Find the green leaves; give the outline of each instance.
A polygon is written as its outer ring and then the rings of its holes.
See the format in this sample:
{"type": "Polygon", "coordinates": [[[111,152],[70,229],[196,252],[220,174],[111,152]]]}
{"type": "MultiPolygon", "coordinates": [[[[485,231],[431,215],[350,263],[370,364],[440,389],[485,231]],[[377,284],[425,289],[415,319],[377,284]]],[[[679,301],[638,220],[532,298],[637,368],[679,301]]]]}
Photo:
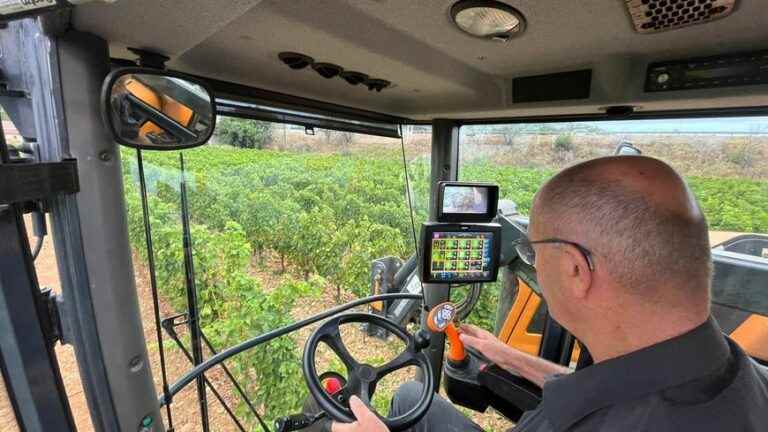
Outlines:
{"type": "Polygon", "coordinates": [[[734,178],[710,178],[692,177],[687,179],[690,186],[700,203],[709,222],[710,230],[717,231],[730,231],[764,233],[768,232],[768,182],[734,178]]]}
{"type": "Polygon", "coordinates": [[[216,129],[216,139],[222,144],[227,144],[236,147],[254,149],[261,149],[271,140],[272,130],[272,124],[268,122],[249,120],[223,116],[218,118],[216,129]]]}

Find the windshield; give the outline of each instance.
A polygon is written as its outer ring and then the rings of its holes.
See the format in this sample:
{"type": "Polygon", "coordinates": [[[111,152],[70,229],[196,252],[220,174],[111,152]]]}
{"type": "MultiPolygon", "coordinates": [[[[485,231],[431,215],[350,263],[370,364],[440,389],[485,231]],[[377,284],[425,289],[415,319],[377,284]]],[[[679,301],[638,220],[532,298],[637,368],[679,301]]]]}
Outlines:
{"type": "MultiPolygon", "coordinates": [[[[407,196],[411,197],[417,229],[428,215],[431,127],[404,126],[404,140],[397,139],[220,116],[213,141],[202,147],[182,152],[143,152],[143,160],[148,192],[161,310],[164,318],[188,311],[181,224],[180,155],[184,157],[199,317],[203,338],[203,357],[257,335],[320,312],[341,303],[372,294],[371,266],[374,260],[389,257],[392,262],[401,264],[416,251],[407,196]],[[411,188],[406,191],[406,166],[411,188]]],[[[226,391],[224,396],[247,425],[258,427],[255,411],[267,420],[300,412],[307,393],[300,367],[303,344],[313,327],[276,340],[226,361],[254,408],[254,412],[219,371],[212,372],[226,391]]],[[[143,308],[150,304],[147,268],[148,261],[138,184],[139,174],[135,151],[123,149],[123,165],[131,242],[134,246],[137,281],[143,308]]],[[[341,333],[346,345],[359,360],[375,365],[389,361],[405,348],[399,341],[374,339],[361,329],[351,325],[341,333]]],[[[175,320],[176,339],[167,332],[164,336],[169,362],[169,382],[173,382],[192,367],[182,350],[192,345],[183,317],[175,320]]],[[[175,428],[187,424],[197,430],[201,424],[193,385],[188,388],[172,403],[174,412],[189,412],[190,416],[174,415],[175,428]]],[[[397,385],[413,377],[406,368],[383,380],[373,402],[384,414],[397,385]]],[[[212,430],[224,430],[232,424],[218,403],[209,395],[212,430]]],[[[318,353],[318,371],[344,371],[342,364],[327,350],[318,353]]],[[[149,355],[157,362],[157,346],[149,355]]],[[[145,327],[153,327],[151,320],[146,320],[145,327]]]]}

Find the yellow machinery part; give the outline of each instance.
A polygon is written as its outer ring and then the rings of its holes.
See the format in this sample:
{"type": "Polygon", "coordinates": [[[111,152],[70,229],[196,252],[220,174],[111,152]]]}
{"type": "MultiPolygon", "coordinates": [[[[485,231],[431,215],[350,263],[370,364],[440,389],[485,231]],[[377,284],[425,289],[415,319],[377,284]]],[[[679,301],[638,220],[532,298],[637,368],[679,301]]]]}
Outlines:
{"type": "MultiPolygon", "coordinates": [[[[151,106],[157,109],[184,126],[188,126],[192,119],[194,113],[191,109],[184,105],[165,95],[159,96],[154,90],[135,79],[128,79],[125,83],[125,88],[135,96],[151,106]]],[[[140,129],[140,136],[144,137],[148,134],[153,133],[158,134],[164,131],[153,123],[148,120],[140,129]]]]}
{"type": "MultiPolygon", "coordinates": [[[[376,275],[374,283],[374,290],[373,295],[377,295],[381,294],[381,275],[376,275]]],[[[384,301],[379,301],[371,303],[371,308],[381,313],[384,309],[384,301]]]]}
{"type": "MultiPolygon", "coordinates": [[[[537,355],[541,344],[542,335],[538,333],[529,333],[528,329],[541,303],[541,298],[524,282],[519,279],[519,288],[517,297],[506,318],[499,336],[500,340],[510,346],[533,355],[537,355]]],[[[768,317],[752,314],[729,335],[750,356],[768,362],[768,317]]],[[[577,341],[570,361],[576,362],[580,353],[580,348],[577,341]]]]}
{"type": "MultiPolygon", "coordinates": [[[[533,319],[541,304],[541,297],[536,293],[523,281],[518,278],[518,295],[506,318],[499,335],[499,339],[507,345],[527,353],[534,355],[538,355],[541,343],[542,335],[539,333],[530,333],[528,330],[533,319]]],[[[580,354],[580,348],[577,341],[572,353],[571,362],[576,362],[580,354]]]]}
{"type": "Polygon", "coordinates": [[[738,343],[740,347],[746,351],[751,356],[760,359],[764,361],[768,361],[768,317],[754,314],[750,316],[731,333],[731,338],[738,343]]]}
{"type": "Polygon", "coordinates": [[[194,114],[192,110],[186,106],[165,95],[164,94],[162,99],[163,103],[162,111],[168,116],[175,120],[182,125],[189,126],[190,123],[194,114]]]}
{"type": "Polygon", "coordinates": [[[519,280],[518,294],[515,302],[509,312],[499,335],[499,339],[510,346],[533,355],[537,355],[541,342],[541,334],[528,333],[527,329],[535,314],[540,304],[541,300],[525,282],[519,280]]]}
{"type": "Polygon", "coordinates": [[[526,303],[532,292],[532,290],[522,283],[520,283],[515,301],[509,311],[503,325],[498,337],[503,342],[509,344],[509,340],[516,325],[519,320],[526,303]]]}

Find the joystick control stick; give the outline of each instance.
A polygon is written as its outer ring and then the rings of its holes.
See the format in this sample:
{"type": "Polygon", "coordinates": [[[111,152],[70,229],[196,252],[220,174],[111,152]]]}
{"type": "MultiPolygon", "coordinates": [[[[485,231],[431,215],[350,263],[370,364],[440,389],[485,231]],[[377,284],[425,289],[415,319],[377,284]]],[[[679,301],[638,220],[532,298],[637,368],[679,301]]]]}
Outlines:
{"type": "Polygon", "coordinates": [[[449,344],[449,349],[447,357],[448,361],[453,367],[458,368],[465,367],[468,362],[466,351],[463,344],[459,338],[460,330],[455,323],[456,311],[456,305],[450,302],[445,302],[436,306],[429,312],[427,320],[427,325],[432,332],[439,333],[445,333],[449,344]]]}

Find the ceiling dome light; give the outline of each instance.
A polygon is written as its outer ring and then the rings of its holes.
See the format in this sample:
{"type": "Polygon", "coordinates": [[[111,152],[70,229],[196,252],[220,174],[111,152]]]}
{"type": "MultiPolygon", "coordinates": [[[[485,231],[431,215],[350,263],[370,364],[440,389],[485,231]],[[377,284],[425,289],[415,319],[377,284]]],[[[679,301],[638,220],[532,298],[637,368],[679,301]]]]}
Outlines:
{"type": "Polygon", "coordinates": [[[476,37],[492,40],[505,41],[522,33],[525,27],[525,19],[521,13],[509,5],[493,0],[461,0],[453,5],[451,9],[451,16],[455,24],[463,31],[476,37]]]}

